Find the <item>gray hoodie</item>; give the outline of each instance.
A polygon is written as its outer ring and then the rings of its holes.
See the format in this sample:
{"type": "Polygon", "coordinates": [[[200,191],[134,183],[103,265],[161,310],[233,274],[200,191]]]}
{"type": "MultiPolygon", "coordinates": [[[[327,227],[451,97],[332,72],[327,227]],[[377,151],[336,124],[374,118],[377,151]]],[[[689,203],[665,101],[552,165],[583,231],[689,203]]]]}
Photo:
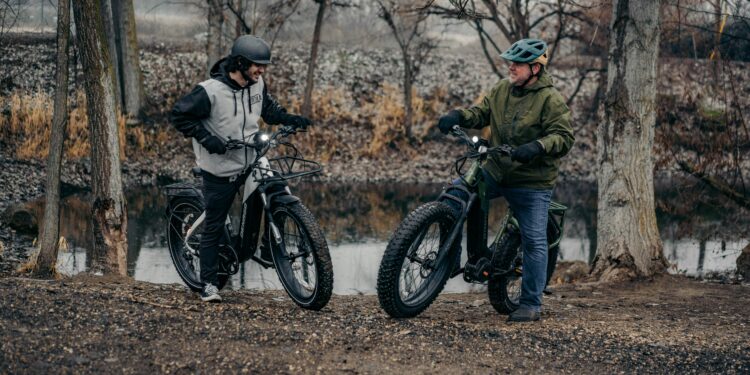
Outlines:
{"type": "Polygon", "coordinates": [[[193,148],[198,166],[205,171],[219,177],[227,177],[239,174],[255,159],[254,151],[250,149],[227,150],[226,154],[210,154],[198,141],[210,135],[214,135],[226,142],[230,139],[242,139],[248,142],[259,129],[259,118],[270,124],[276,124],[284,122],[288,116],[285,109],[278,104],[274,98],[269,95],[262,77],[256,82],[243,88],[231,79],[225,69],[227,58],[217,62],[211,69],[211,78],[198,84],[191,93],[181,98],[175,105],[170,115],[170,119],[174,126],[187,137],[193,137],[193,148]]]}

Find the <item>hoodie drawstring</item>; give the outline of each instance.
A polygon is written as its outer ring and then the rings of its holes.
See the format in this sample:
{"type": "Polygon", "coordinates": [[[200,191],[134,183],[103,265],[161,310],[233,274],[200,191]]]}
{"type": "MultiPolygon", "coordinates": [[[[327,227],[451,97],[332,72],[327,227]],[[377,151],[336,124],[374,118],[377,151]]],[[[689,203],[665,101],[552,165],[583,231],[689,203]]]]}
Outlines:
{"type": "Polygon", "coordinates": [[[237,104],[236,95],[236,91],[232,90],[233,92],[234,110],[234,115],[236,118],[237,114],[237,104]]]}

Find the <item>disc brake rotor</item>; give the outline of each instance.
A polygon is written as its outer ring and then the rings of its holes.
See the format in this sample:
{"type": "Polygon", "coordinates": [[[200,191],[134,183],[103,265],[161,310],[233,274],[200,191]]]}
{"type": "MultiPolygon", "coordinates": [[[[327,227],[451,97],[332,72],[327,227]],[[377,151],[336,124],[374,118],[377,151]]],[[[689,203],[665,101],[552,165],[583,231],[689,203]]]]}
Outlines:
{"type": "Polygon", "coordinates": [[[420,267],[420,276],[423,278],[427,278],[433,269],[432,265],[437,258],[437,252],[432,251],[426,255],[420,267]]]}

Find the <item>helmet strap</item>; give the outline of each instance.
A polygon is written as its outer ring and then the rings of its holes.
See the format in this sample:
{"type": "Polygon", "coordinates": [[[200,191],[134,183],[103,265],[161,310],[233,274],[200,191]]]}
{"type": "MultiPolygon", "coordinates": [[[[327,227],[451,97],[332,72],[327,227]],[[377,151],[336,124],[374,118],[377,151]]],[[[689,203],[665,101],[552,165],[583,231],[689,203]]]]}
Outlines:
{"type": "Polygon", "coordinates": [[[254,83],[251,78],[251,77],[247,75],[246,70],[248,69],[243,69],[245,70],[240,70],[240,72],[243,78],[248,83],[244,86],[248,86],[254,83]]]}
{"type": "MultiPolygon", "coordinates": [[[[524,87],[528,84],[530,80],[536,76],[537,76],[538,73],[534,73],[532,63],[529,63],[528,65],[531,73],[530,76],[518,87],[524,87]]],[[[541,68],[540,71],[541,73],[541,68]]]]}

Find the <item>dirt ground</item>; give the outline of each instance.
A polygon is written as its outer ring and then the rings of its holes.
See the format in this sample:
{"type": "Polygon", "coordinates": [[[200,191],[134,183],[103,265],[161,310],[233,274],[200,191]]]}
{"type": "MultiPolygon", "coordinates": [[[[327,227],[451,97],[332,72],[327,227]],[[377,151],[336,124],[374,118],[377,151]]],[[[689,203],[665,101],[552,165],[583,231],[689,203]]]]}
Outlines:
{"type": "Polygon", "coordinates": [[[0,373],[242,373],[712,373],[750,373],[750,286],[702,282],[676,276],[664,276],[654,280],[612,285],[578,284],[556,286],[546,298],[542,322],[509,324],[490,307],[485,294],[443,294],[421,317],[405,320],[390,319],[379,307],[376,296],[335,296],[323,311],[313,312],[297,308],[282,292],[224,291],[222,304],[204,304],[183,286],[154,284],[115,279],[82,276],[57,282],[9,277],[0,280],[0,373]]]}

